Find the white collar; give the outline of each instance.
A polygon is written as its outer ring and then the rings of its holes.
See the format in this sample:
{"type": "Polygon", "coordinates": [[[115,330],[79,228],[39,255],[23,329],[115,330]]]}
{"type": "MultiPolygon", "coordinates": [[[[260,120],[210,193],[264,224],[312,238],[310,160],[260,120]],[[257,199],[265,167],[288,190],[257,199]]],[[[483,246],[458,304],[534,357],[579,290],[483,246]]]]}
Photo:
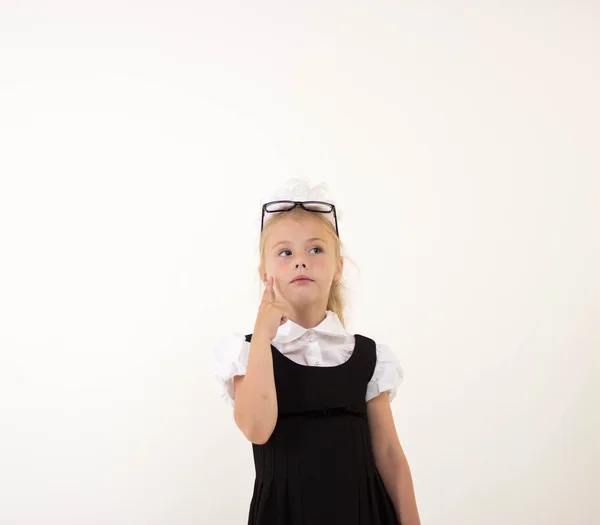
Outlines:
{"type": "MultiPolygon", "coordinates": [[[[323,334],[330,335],[348,335],[348,333],[343,326],[336,313],[330,310],[327,310],[325,319],[318,325],[310,330],[323,334]]],[[[279,327],[277,334],[273,340],[275,343],[288,343],[304,335],[309,330],[288,319],[288,321],[279,327]]]]}

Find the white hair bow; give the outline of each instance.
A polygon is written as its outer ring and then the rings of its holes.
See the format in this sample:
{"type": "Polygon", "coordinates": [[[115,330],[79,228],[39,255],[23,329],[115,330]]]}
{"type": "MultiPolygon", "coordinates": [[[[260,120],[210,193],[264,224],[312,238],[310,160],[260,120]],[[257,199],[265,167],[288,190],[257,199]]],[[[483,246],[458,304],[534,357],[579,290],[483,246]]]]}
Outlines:
{"type": "MultiPolygon", "coordinates": [[[[280,200],[286,200],[302,202],[313,201],[320,201],[329,203],[335,205],[336,209],[336,214],[338,223],[341,217],[341,214],[334,199],[331,195],[329,188],[324,181],[319,184],[311,187],[308,180],[304,178],[292,178],[287,181],[271,195],[269,199],[263,201],[261,205],[270,202],[280,200]]],[[[334,224],[334,218],[332,213],[328,213],[326,217],[334,224]]],[[[266,213],[265,216],[265,224],[271,214],[266,213]]]]}

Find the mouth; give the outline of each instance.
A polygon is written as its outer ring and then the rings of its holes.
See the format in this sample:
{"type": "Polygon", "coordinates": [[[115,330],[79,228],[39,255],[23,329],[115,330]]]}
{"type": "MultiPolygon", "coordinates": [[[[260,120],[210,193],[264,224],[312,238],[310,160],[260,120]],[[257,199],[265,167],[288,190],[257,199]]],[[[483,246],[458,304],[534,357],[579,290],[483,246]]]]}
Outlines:
{"type": "Polygon", "coordinates": [[[311,281],[313,280],[306,276],[298,276],[292,280],[292,283],[296,283],[300,284],[304,283],[313,282],[311,281]]]}

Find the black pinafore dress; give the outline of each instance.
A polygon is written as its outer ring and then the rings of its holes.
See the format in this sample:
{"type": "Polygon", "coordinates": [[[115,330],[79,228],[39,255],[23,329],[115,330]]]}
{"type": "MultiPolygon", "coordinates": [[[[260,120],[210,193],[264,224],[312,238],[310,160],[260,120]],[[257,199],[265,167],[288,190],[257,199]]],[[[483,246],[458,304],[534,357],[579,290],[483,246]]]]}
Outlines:
{"type": "MultiPolygon", "coordinates": [[[[376,344],[369,338],[355,333],[355,348],[349,359],[341,365],[330,367],[317,367],[301,365],[288,358],[271,345],[278,406],[278,418],[276,426],[269,440],[263,445],[252,444],[256,475],[248,522],[249,525],[399,525],[393,504],[375,464],[366,412],[366,389],[376,366],[376,344]]],[[[246,341],[251,342],[251,334],[246,336],[246,341]]]]}

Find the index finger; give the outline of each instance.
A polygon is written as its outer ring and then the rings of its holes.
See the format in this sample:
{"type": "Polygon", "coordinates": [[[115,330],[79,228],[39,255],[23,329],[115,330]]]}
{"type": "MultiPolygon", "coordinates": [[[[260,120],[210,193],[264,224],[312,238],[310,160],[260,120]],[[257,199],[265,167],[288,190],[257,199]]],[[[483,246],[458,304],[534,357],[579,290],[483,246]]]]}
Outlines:
{"type": "Polygon", "coordinates": [[[270,302],[274,301],[275,297],[274,298],[273,282],[273,278],[271,275],[265,282],[265,289],[263,295],[263,300],[266,301],[270,302]]]}

